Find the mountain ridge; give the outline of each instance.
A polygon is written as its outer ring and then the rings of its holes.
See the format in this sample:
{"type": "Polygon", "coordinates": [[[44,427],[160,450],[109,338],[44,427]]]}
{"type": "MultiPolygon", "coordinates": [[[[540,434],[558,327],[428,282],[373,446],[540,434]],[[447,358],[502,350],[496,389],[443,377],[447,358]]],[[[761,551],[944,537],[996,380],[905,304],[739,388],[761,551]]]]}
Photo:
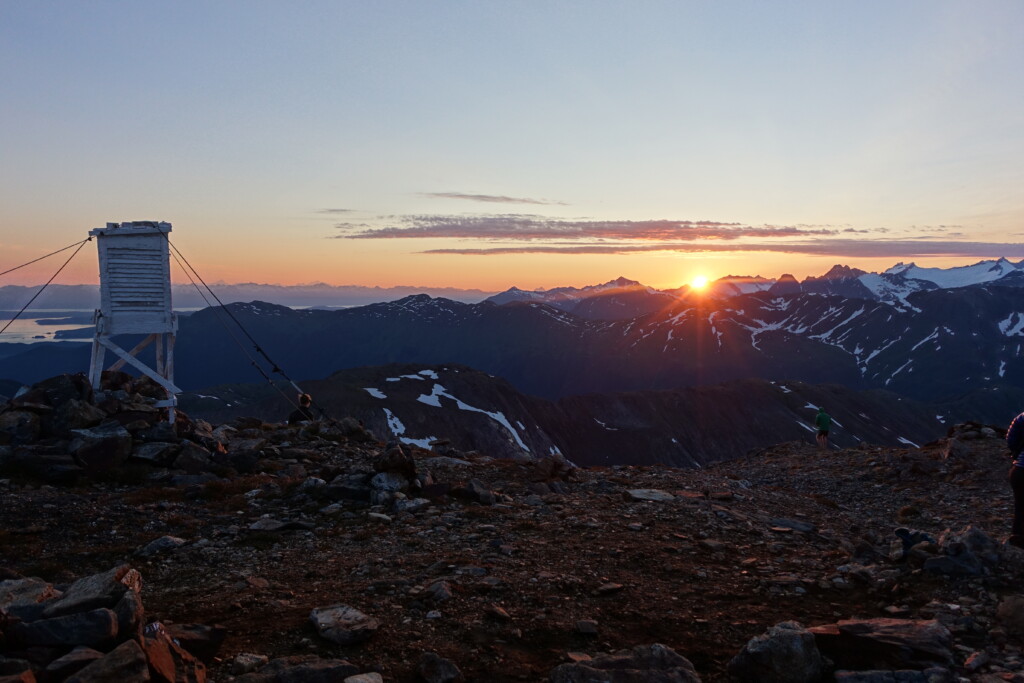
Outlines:
{"type": "MultiPolygon", "coordinates": [[[[381,436],[425,448],[435,441],[450,443],[460,451],[479,451],[506,458],[535,459],[558,454],[578,465],[659,464],[680,467],[703,467],[772,443],[814,440],[813,419],[818,407],[824,405],[837,421],[832,439],[834,447],[857,447],[863,442],[888,446],[918,444],[933,440],[945,427],[927,405],[883,391],[853,391],[841,386],[745,379],[719,385],[670,390],[569,396],[555,401],[524,395],[503,379],[460,365],[433,366],[399,364],[342,370],[326,378],[302,382],[328,415],[350,415],[381,436]]],[[[181,397],[181,407],[190,415],[218,423],[250,415],[270,422],[283,416],[288,404],[268,385],[208,387],[181,397]]]]}
{"type": "MultiPolygon", "coordinates": [[[[1024,380],[1024,305],[1018,291],[1024,279],[1012,275],[999,281],[961,288],[912,292],[902,305],[840,296],[802,293],[782,297],[764,292],[741,295],[722,301],[693,294],[635,318],[620,320],[590,320],[545,303],[527,302],[469,304],[417,295],[391,302],[335,311],[299,310],[267,303],[229,304],[231,311],[270,356],[295,377],[321,378],[339,369],[392,363],[461,364],[507,379],[521,392],[551,399],[577,394],[672,389],[749,378],[841,384],[854,389],[880,388],[941,406],[976,392],[995,392],[1003,406],[993,413],[958,417],[1003,422],[1020,403],[1024,380]]],[[[225,318],[215,309],[206,309],[181,319],[176,351],[177,383],[188,390],[219,384],[258,381],[250,362],[223,329],[225,318]]],[[[0,375],[28,383],[63,372],[80,372],[88,366],[88,345],[36,344],[0,356],[0,375]]],[[[986,400],[987,409],[996,410],[997,402],[986,400]]]]}

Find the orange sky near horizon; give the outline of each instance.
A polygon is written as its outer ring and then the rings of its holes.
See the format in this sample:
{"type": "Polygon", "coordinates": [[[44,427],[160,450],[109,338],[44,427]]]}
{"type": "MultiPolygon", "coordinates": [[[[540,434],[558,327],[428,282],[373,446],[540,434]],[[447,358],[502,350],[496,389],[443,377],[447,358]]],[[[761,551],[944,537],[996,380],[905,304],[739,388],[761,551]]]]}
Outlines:
{"type": "MultiPolygon", "coordinates": [[[[251,240],[240,245],[227,236],[214,233],[190,234],[183,228],[175,228],[171,239],[208,283],[252,283],[290,285],[325,283],[329,285],[445,287],[499,292],[513,286],[529,290],[569,286],[582,287],[625,277],[662,290],[687,285],[700,276],[713,280],[730,274],[776,278],[787,272],[801,280],[809,276],[820,276],[837,263],[878,273],[902,261],[913,261],[921,266],[946,268],[974,264],[984,257],[855,258],[767,252],[721,252],[700,254],[665,251],[630,254],[532,254],[490,255],[430,254],[385,240],[291,240],[283,243],[269,239],[251,240]]],[[[88,242],[54,282],[58,284],[94,284],[99,281],[95,245],[88,242]]],[[[70,250],[0,278],[0,285],[36,286],[45,282],[74,250],[70,250]]],[[[24,248],[5,248],[0,255],[0,271],[45,254],[24,248]]],[[[189,282],[172,259],[172,281],[189,282]]]]}

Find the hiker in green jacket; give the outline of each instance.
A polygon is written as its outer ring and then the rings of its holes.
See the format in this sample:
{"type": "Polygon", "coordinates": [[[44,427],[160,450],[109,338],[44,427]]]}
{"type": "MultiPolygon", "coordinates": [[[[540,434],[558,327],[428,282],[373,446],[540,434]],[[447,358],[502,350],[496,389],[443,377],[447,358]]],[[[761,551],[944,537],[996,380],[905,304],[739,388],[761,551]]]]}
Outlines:
{"type": "Polygon", "coordinates": [[[823,407],[820,407],[814,421],[817,429],[816,439],[820,449],[827,449],[829,444],[828,439],[831,422],[831,417],[825,411],[823,407]]]}

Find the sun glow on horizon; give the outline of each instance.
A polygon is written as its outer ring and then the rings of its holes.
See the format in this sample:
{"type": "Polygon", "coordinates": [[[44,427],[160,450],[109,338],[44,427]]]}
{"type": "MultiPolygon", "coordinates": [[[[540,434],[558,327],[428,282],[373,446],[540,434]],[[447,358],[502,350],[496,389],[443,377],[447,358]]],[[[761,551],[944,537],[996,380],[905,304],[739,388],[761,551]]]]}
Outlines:
{"type": "Polygon", "coordinates": [[[709,278],[703,275],[698,275],[693,278],[690,283],[690,287],[694,290],[701,290],[705,289],[709,285],[709,278]]]}

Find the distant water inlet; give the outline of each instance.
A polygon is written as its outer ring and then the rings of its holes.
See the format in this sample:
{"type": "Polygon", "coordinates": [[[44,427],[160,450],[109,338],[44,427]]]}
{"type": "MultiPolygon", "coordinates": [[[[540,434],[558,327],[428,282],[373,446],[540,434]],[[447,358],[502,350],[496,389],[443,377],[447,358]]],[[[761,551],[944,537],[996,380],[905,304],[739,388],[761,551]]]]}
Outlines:
{"type": "MultiPolygon", "coordinates": [[[[26,312],[11,324],[0,338],[0,343],[26,343],[60,341],[57,332],[65,333],[69,331],[87,329],[91,332],[83,336],[62,336],[64,340],[72,338],[77,339],[91,338],[93,311],[55,311],[39,310],[26,312]]],[[[15,315],[16,311],[0,311],[0,327],[6,324],[15,315]]]]}

